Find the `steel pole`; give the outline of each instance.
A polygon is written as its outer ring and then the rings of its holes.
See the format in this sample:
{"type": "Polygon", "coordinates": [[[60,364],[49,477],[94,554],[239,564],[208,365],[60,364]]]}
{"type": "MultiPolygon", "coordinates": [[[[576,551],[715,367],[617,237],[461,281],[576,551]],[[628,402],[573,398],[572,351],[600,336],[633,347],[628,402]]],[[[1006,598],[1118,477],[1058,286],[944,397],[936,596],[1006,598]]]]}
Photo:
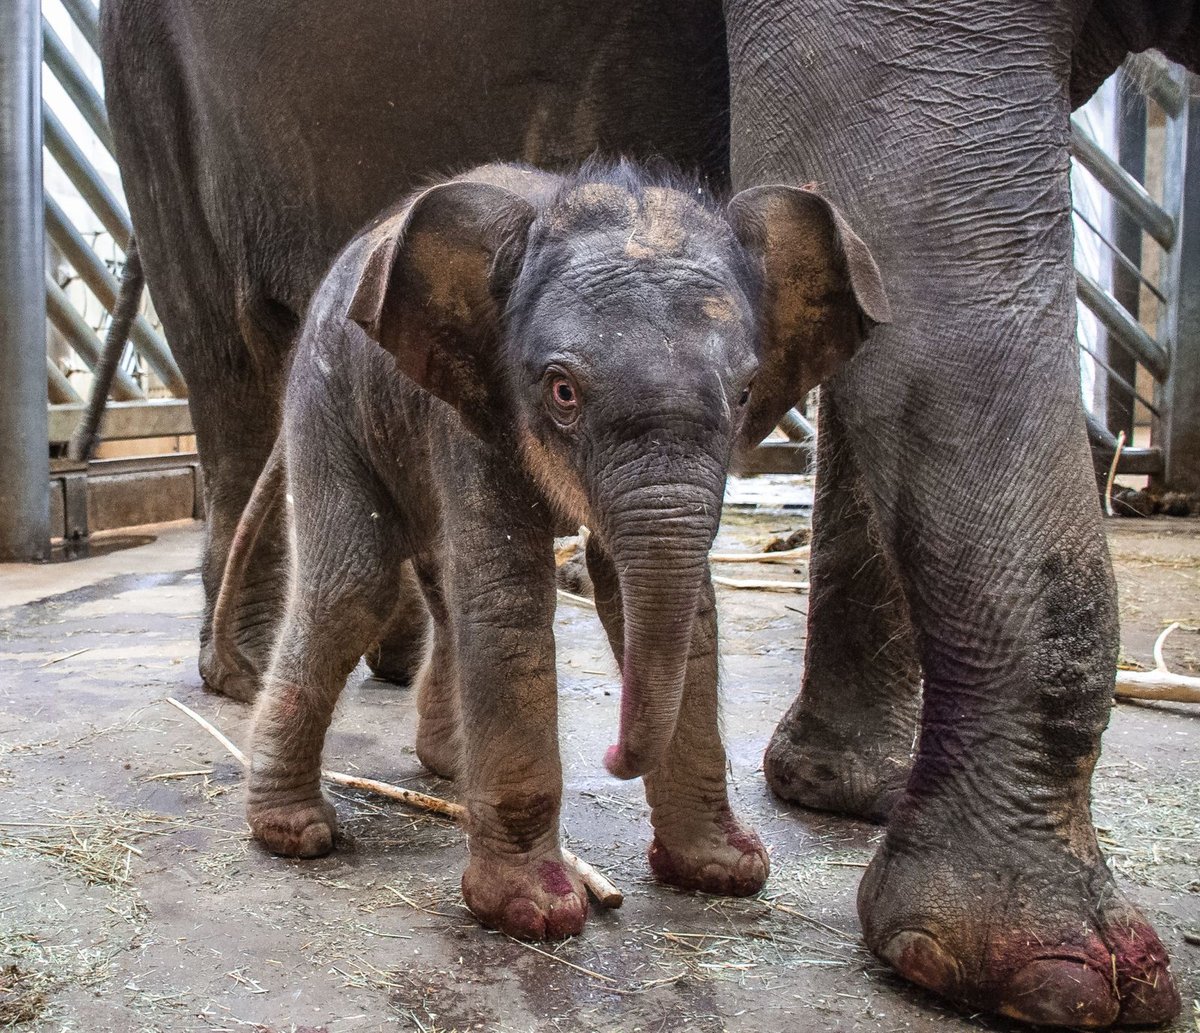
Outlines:
{"type": "MultiPolygon", "coordinates": [[[[1145,179],[1147,120],[1146,100],[1121,72],[1118,84],[1118,124],[1117,157],[1122,168],[1141,184],[1145,179]]],[[[1127,444],[1133,441],[1135,414],[1135,398],[1121,386],[1118,376],[1131,384],[1136,384],[1136,362],[1126,349],[1112,346],[1112,341],[1106,341],[1106,357],[1112,372],[1107,382],[1106,412],[1108,429],[1113,433],[1125,431],[1127,444]]],[[[1117,302],[1135,319],[1139,317],[1141,284],[1132,270],[1114,255],[1111,261],[1112,291],[1117,302]]],[[[1121,205],[1114,207],[1115,241],[1118,251],[1140,270],[1142,263],[1142,229],[1121,205]]]]}
{"type": "Polygon", "coordinates": [[[44,278],[45,252],[43,224],[41,74],[42,53],[40,0],[5,0],[0,5],[0,561],[39,561],[49,557],[49,465],[44,278]]]}
{"type": "Polygon", "coordinates": [[[1164,284],[1168,302],[1161,307],[1160,338],[1170,343],[1173,352],[1169,375],[1159,389],[1160,438],[1165,458],[1165,485],[1187,492],[1200,492],[1200,98],[1187,93],[1188,73],[1179,67],[1173,72],[1186,99],[1178,116],[1167,120],[1163,196],[1174,200],[1179,229],[1176,244],[1165,261],[1164,284]]]}

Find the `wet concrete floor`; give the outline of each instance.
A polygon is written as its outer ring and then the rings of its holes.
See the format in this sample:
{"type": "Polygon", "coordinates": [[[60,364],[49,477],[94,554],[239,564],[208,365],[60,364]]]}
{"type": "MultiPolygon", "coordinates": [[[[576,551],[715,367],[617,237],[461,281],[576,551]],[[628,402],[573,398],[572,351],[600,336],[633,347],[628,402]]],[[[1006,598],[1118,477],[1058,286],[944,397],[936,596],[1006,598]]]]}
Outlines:
{"type": "MultiPolygon", "coordinates": [[[[221,748],[162,700],[174,695],[245,742],[248,708],[204,693],[195,668],[201,528],[189,522],[150,528],[154,543],[66,565],[0,568],[0,1020],[31,1030],[297,1030],[678,1031],[900,1031],[1017,1028],[954,1011],[893,977],[861,947],[854,901],[856,885],[881,833],[869,825],[801,811],[772,797],[761,778],[762,748],[800,682],[806,598],[803,594],[721,589],[724,717],[736,804],[772,849],[773,877],[760,898],[740,902],[682,894],[653,884],[644,858],[649,829],[640,783],[616,783],[600,765],[617,720],[615,667],[594,612],[565,602],[558,610],[562,748],[566,777],[563,823],[569,846],[609,874],[627,894],[621,911],[592,913],[584,936],[558,946],[526,946],[480,928],[463,908],[458,883],[466,852],[456,827],[350,791],[334,794],[349,843],[322,860],[295,863],[266,855],[249,840],[241,811],[242,770],[221,748]]],[[[1096,789],[1096,821],[1120,883],[1156,924],[1173,955],[1186,1010],[1175,1031],[1200,1029],[1193,1005],[1200,992],[1200,713],[1181,705],[1120,706],[1106,736],[1096,789]]],[[[1177,671],[1200,670],[1200,522],[1109,522],[1122,595],[1124,653],[1147,664],[1153,639],[1167,620],[1183,620],[1166,653],[1177,671]]],[[[327,766],[453,797],[454,787],[424,773],[412,750],[415,716],[411,692],[374,682],[362,667],[351,678],[327,745],[327,766]]],[[[733,514],[722,533],[721,547],[753,550],[804,522],[795,513],[733,514]]],[[[738,566],[721,571],[739,577],[804,578],[804,568],[738,566]]]]}

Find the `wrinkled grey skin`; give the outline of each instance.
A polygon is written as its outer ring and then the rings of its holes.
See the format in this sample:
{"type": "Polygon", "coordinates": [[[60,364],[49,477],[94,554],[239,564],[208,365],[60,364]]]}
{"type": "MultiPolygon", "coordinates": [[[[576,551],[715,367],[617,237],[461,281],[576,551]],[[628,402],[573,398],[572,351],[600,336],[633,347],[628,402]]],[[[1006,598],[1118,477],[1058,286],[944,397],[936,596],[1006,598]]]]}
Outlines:
{"type": "Polygon", "coordinates": [[[868,946],[908,978],[967,1005],[1040,1023],[1080,1026],[1163,1022],[1180,1009],[1162,945],[1148,923],[1116,889],[1095,840],[1089,805],[1090,782],[1110,708],[1118,641],[1115,590],[1095,497],[1079,397],[1068,175],[1068,116],[1130,52],[1156,45],[1195,68],[1200,46],[1200,6],[1188,0],[1143,3],[983,0],[730,0],[726,5],[732,96],[733,184],[813,180],[840,205],[879,259],[897,319],[823,394],[806,665],[801,694],[775,733],[764,760],[768,782],[786,800],[888,822],[887,834],[861,885],[858,906],[868,946]]]}
{"type": "MultiPolygon", "coordinates": [[[[414,0],[103,0],[100,21],[106,97],[124,184],[151,293],[186,381],[206,487],[205,614],[201,630],[201,672],[209,688],[243,700],[252,698],[255,681],[222,668],[211,648],[211,618],[232,534],[276,435],[287,358],[310,296],[340,249],[374,214],[434,176],[494,160],[520,160],[550,168],[571,167],[594,153],[664,158],[721,189],[728,176],[728,93],[719,0],[685,0],[667,5],[636,0],[459,0],[445,4],[414,0]]],[[[283,547],[277,528],[266,530],[236,616],[244,651],[264,663],[276,612],[283,547]]],[[[380,673],[403,682],[420,658],[423,635],[411,591],[400,600],[396,622],[367,656],[380,673]]]]}
{"type": "MultiPolygon", "coordinates": [[[[1115,890],[1092,833],[1087,793],[1108,709],[1117,640],[1114,589],[1089,483],[1072,342],[1067,116],[1128,53],[1156,45],[1194,70],[1200,63],[1196,0],[727,0],[729,79],[717,3],[352,4],[262,0],[233,4],[104,0],[107,97],[146,273],[188,381],[211,495],[206,587],[213,603],[230,534],[272,440],[282,359],[305,301],[337,248],[378,208],[425,171],[502,157],[554,164],[601,150],[665,154],[721,183],[731,116],[735,185],[816,180],[847,213],[880,260],[898,318],[880,339],[901,347],[865,353],[825,395],[804,691],[773,739],[764,768],[775,792],[803,804],[884,821],[897,808],[859,906],[868,945],[908,978],[975,1009],[1011,1013],[1033,1022],[1088,1025],[1164,1021],[1178,1009],[1161,945],[1141,916],[1115,890]],[[922,666],[927,690],[918,757],[910,769],[922,666]]],[[[270,608],[250,594],[239,619],[251,648],[270,608]]],[[[250,573],[265,600],[277,589],[262,563],[250,573]]]]}
{"type": "Polygon", "coordinates": [[[435,772],[462,779],[471,860],[462,882],[465,900],[482,922],[516,936],[541,940],[579,933],[588,909],[580,879],[563,861],[558,840],[561,770],[557,744],[553,539],[585,523],[592,529],[587,556],[598,608],[623,674],[620,729],[604,763],[619,778],[644,776],[655,834],[649,857],[657,878],[681,887],[742,895],[758,892],[767,877],[767,851],[730,811],[717,718],[716,619],[707,556],[716,533],[730,452],[782,416],[782,401],[835,371],[887,305],[871,256],[828,205],[813,193],[783,186],[749,190],[719,212],[681,189],[644,182],[630,167],[590,168],[572,179],[503,165],[484,167],[427,190],[349,245],[315,295],[288,379],[282,437],[238,531],[216,612],[214,638],[222,652],[268,497],[286,495],[293,554],[290,597],[255,716],[247,815],[253,834],[275,853],[310,858],[333,848],[336,815],[319,788],[323,739],[345,679],[395,607],[400,566],[411,560],[433,617],[433,645],[418,680],[418,755],[435,772]],[[792,385],[782,392],[750,386],[769,371],[792,385]]]}

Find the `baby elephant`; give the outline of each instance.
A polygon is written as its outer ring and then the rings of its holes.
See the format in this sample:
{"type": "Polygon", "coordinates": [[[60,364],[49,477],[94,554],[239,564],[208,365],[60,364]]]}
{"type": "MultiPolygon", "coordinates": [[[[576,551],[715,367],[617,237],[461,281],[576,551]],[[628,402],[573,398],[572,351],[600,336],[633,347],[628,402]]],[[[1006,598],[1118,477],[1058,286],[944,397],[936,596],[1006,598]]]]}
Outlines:
{"type": "Polygon", "coordinates": [[[484,924],[527,939],[560,938],[580,932],[588,909],[584,889],[559,849],[561,767],[557,739],[554,537],[589,526],[587,558],[601,618],[621,669],[620,731],[603,762],[617,778],[644,777],[654,831],[649,863],[658,879],[685,888],[739,896],[760,890],[769,869],[763,845],[730,811],[718,724],[716,615],[706,556],[718,527],[727,468],[736,445],[755,445],[797,399],[851,355],[870,323],[888,319],[887,302],[871,255],[827,201],[810,191],[779,185],[749,189],[722,207],[693,188],[648,176],[623,163],[559,176],[517,166],[489,165],[425,190],[355,239],[339,257],[313,300],[290,373],[281,438],[239,529],[219,612],[225,612],[264,512],[280,494],[284,467],[292,544],[291,594],[255,715],[247,813],[254,835],[277,854],[312,858],[333,848],[336,814],[318,786],[323,742],[343,683],[397,606],[403,564],[411,559],[433,620],[432,643],[418,682],[418,756],[430,769],[463,780],[470,859],[461,883],[466,903],[484,924]]]}

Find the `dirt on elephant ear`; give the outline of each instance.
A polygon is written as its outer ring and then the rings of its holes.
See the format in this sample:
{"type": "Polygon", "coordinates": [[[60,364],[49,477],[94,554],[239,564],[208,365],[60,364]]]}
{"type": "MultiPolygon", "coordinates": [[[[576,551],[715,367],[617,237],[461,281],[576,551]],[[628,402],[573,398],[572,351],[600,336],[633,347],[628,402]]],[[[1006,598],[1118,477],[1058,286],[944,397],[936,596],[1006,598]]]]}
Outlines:
{"type": "Polygon", "coordinates": [[[0,1027],[6,1028],[38,1019],[47,1006],[46,981],[45,977],[35,972],[10,963],[0,968],[0,1027]]]}

